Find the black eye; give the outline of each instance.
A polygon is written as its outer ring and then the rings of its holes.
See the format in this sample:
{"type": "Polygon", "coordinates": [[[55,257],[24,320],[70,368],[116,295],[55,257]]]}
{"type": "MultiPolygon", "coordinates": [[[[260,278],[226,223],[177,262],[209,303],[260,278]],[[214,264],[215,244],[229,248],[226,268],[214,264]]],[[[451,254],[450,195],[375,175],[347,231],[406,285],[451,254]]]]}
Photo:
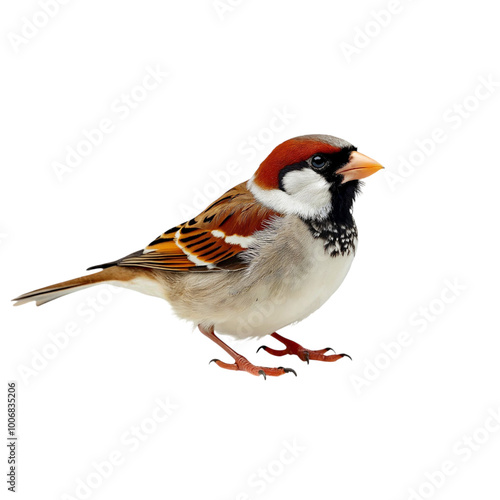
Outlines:
{"type": "Polygon", "coordinates": [[[326,164],[327,163],[325,158],[323,156],[319,155],[315,155],[311,160],[311,165],[315,168],[319,169],[323,168],[326,164]]]}

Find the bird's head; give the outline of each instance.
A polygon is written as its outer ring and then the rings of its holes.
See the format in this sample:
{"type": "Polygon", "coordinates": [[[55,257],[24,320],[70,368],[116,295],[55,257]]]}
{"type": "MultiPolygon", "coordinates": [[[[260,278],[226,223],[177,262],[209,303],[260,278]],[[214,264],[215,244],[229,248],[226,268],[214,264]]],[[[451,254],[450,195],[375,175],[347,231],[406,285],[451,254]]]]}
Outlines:
{"type": "Polygon", "coordinates": [[[280,213],[297,215],[305,219],[319,219],[327,217],[336,206],[349,210],[359,189],[359,180],[369,176],[383,168],[379,163],[358,152],[353,145],[341,139],[326,135],[306,135],[290,139],[277,146],[262,163],[249,182],[249,188],[259,202],[280,213]]]}

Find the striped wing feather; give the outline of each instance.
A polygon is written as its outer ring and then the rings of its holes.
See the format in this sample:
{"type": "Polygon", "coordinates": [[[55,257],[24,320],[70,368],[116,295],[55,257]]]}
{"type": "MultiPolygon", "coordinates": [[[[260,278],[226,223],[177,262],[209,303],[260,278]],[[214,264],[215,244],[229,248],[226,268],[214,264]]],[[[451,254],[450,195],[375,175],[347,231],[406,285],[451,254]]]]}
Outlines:
{"type": "Polygon", "coordinates": [[[245,265],[237,256],[252,244],[254,233],[265,228],[266,224],[277,214],[258,203],[246,187],[246,183],[242,183],[227,192],[196,217],[189,221],[172,228],[162,234],[147,246],[143,252],[137,252],[117,262],[121,266],[136,266],[175,271],[199,271],[225,269],[236,269],[245,265]]]}

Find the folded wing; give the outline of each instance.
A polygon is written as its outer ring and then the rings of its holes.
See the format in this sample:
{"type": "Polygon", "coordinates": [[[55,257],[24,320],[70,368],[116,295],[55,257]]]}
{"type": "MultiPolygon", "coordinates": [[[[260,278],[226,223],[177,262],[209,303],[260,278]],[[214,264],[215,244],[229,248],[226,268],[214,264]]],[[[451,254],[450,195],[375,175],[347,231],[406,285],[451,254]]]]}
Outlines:
{"type": "Polygon", "coordinates": [[[273,218],[280,215],[258,203],[246,187],[246,183],[242,183],[227,192],[196,217],[165,232],[153,241],[144,249],[114,262],[91,268],[107,267],[111,265],[144,267],[163,270],[180,271],[207,271],[240,269],[247,264],[241,259],[242,253],[255,242],[255,233],[265,228],[273,218]]]}

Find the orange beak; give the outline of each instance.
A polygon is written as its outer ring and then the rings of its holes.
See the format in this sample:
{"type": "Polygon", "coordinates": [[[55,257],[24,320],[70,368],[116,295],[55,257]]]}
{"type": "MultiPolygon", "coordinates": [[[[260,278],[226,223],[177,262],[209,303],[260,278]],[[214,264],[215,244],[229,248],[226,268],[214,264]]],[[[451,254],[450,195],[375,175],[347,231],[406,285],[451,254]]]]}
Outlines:
{"type": "Polygon", "coordinates": [[[343,184],[352,180],[357,180],[365,178],[384,168],[384,167],[374,160],[356,151],[353,151],[350,156],[350,161],[335,173],[343,175],[343,179],[342,184],[343,184]]]}

